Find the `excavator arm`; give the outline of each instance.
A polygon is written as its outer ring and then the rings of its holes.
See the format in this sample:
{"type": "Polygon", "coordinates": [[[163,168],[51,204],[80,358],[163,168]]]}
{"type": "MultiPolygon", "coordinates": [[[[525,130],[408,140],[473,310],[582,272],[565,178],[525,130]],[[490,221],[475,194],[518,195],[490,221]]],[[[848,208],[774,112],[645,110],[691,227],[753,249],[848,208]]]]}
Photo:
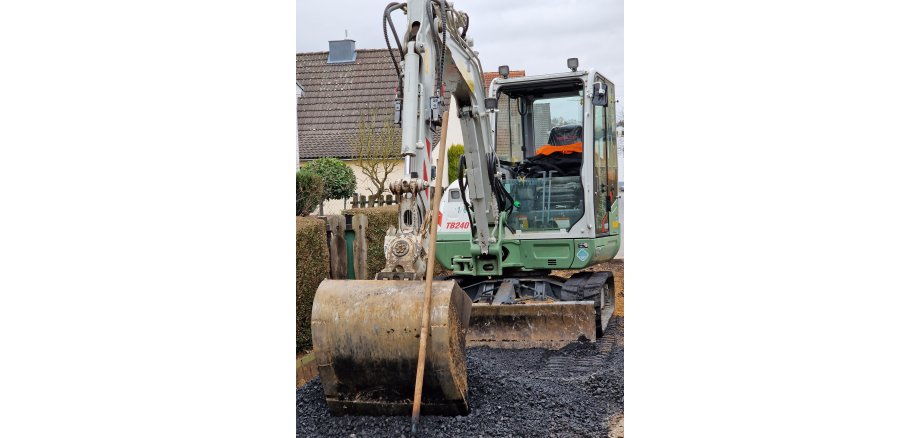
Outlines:
{"type": "Polygon", "coordinates": [[[434,281],[428,290],[424,280],[434,237],[428,234],[432,218],[429,213],[431,182],[431,145],[439,134],[447,92],[456,101],[466,149],[466,179],[469,185],[469,210],[479,229],[474,239],[486,253],[490,245],[490,225],[495,223],[489,162],[494,159],[489,121],[481,77],[482,69],[466,35],[468,16],[442,1],[410,0],[406,3],[391,3],[384,12],[384,30],[396,33],[388,14],[400,9],[406,13],[408,26],[392,58],[400,76],[395,118],[402,126],[401,154],[405,164],[403,178],[389,187],[399,200],[399,226],[389,228],[384,244],[386,267],[372,280],[323,280],[314,297],[311,327],[318,368],[329,409],[335,414],[417,414],[412,405],[414,387],[423,388],[426,398],[421,405],[421,413],[454,415],[468,412],[464,332],[470,319],[472,302],[455,281],[434,281]],[[427,339],[427,355],[419,355],[420,339],[427,339]],[[413,381],[417,370],[423,370],[422,384],[413,381]],[[423,360],[424,368],[417,368],[418,361],[423,360]]]}
{"type": "Polygon", "coordinates": [[[407,28],[396,48],[400,58],[392,57],[400,78],[401,87],[395,100],[396,120],[400,123],[402,135],[401,152],[404,162],[403,178],[389,187],[399,200],[399,227],[389,230],[385,244],[386,266],[377,279],[422,279],[429,256],[426,252],[428,235],[425,223],[430,205],[431,176],[428,171],[433,163],[431,149],[443,120],[447,93],[455,101],[465,146],[463,181],[465,185],[464,199],[474,232],[471,242],[481,254],[487,254],[496,242],[496,229],[500,222],[494,192],[501,194],[501,186],[494,181],[497,166],[482,74],[482,68],[476,52],[472,48],[472,39],[465,36],[469,26],[468,15],[453,8],[451,4],[436,0],[410,0],[405,3],[391,3],[384,12],[384,32],[388,28],[396,33],[389,14],[398,10],[406,12],[407,28]]]}

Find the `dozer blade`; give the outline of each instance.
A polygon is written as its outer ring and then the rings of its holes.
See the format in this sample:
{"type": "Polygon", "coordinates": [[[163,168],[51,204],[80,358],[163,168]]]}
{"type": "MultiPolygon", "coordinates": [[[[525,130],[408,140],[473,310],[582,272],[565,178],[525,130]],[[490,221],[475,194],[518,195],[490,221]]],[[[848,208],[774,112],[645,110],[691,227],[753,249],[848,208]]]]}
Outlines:
{"type": "Polygon", "coordinates": [[[595,342],[596,335],[594,301],[565,301],[564,302],[515,304],[495,304],[479,303],[473,304],[469,328],[466,335],[466,346],[486,346],[494,348],[509,349],[539,348],[558,349],[573,342],[584,341],[595,342]]]}
{"type": "MultiPolygon", "coordinates": [[[[334,415],[409,415],[411,410],[419,349],[425,282],[390,280],[327,280],[318,287],[314,300],[311,326],[314,349],[328,407],[334,415]]],[[[432,282],[430,327],[423,386],[421,413],[428,415],[455,415],[468,413],[467,382],[464,331],[468,324],[472,302],[454,280],[432,282]]]]}

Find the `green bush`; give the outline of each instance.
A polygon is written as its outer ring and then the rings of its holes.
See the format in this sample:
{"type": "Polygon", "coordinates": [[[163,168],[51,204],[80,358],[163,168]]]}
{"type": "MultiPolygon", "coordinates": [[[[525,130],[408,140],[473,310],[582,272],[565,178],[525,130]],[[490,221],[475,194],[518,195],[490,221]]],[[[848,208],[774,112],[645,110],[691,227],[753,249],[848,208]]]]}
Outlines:
{"type": "Polygon", "coordinates": [[[317,288],[321,281],[327,278],[329,270],[329,253],[326,241],[326,222],[318,218],[306,217],[296,217],[296,352],[300,353],[312,349],[312,341],[310,327],[313,300],[317,288]]]}
{"type": "Polygon", "coordinates": [[[459,168],[459,159],[464,153],[463,145],[459,144],[454,144],[447,150],[447,161],[449,184],[457,180],[459,168]]]}
{"type": "Polygon", "coordinates": [[[383,247],[386,233],[390,225],[398,227],[398,205],[369,208],[358,208],[343,210],[342,214],[347,215],[365,214],[368,219],[368,225],[366,233],[367,243],[367,251],[368,273],[369,277],[371,278],[385,267],[385,257],[383,247]]]}
{"type": "Polygon", "coordinates": [[[323,201],[323,181],[321,177],[303,165],[296,174],[296,212],[297,216],[308,215],[323,201]]]}
{"type": "Polygon", "coordinates": [[[310,171],[320,176],[323,183],[323,200],[343,199],[351,197],[356,188],[356,178],[354,172],[340,159],[328,158],[320,158],[309,162],[306,166],[310,171]]]}

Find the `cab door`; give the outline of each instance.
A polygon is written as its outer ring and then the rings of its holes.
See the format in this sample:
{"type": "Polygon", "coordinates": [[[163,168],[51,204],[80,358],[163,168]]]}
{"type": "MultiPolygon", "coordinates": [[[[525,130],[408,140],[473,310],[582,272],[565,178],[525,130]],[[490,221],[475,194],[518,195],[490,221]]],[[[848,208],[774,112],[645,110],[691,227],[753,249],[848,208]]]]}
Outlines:
{"type": "Polygon", "coordinates": [[[619,176],[618,149],[616,127],[617,122],[616,118],[615,103],[615,99],[613,99],[613,85],[611,82],[608,87],[612,99],[606,110],[607,141],[606,145],[607,149],[607,179],[608,183],[607,188],[609,204],[608,212],[611,223],[610,234],[617,235],[621,234],[621,225],[619,221],[620,200],[619,187],[619,176]]]}
{"type": "MultiPolygon", "coordinates": [[[[616,179],[615,119],[613,106],[609,102],[607,106],[593,105],[593,155],[594,167],[593,171],[594,189],[595,235],[600,236],[606,236],[611,234],[611,211],[614,203],[617,184],[616,179]]],[[[598,76],[597,82],[607,83],[607,90],[613,90],[612,86],[598,76]]]]}

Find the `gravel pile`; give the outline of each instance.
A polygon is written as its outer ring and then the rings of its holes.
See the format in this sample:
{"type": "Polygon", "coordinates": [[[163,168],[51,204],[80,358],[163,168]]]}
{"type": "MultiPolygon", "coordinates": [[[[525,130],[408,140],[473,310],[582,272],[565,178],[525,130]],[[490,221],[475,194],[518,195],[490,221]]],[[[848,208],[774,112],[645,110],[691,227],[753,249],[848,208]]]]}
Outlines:
{"type": "MultiPolygon", "coordinates": [[[[502,350],[480,347],[467,349],[470,415],[451,417],[426,416],[421,418],[419,437],[502,437],[515,436],[607,437],[611,416],[623,413],[623,355],[622,318],[616,317],[611,322],[603,341],[597,344],[577,343],[558,351],[538,349],[522,350],[502,350]]],[[[318,377],[297,390],[297,437],[329,436],[346,437],[410,437],[410,417],[332,417],[327,410],[318,377]]]]}

